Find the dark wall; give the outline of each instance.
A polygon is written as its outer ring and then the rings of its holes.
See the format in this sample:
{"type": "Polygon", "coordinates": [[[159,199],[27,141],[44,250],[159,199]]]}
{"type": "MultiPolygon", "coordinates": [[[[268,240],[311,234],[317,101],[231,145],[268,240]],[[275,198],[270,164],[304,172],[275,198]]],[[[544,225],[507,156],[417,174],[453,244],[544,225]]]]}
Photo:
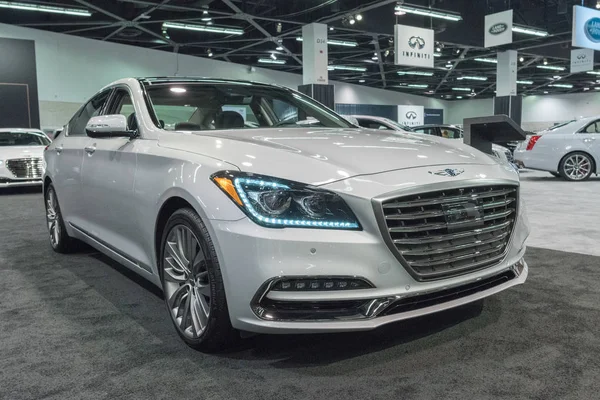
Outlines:
{"type": "Polygon", "coordinates": [[[343,115],[366,115],[382,117],[388,118],[394,121],[398,120],[397,106],[389,105],[378,105],[356,104],[335,104],[335,111],[343,115]]]}
{"type": "Polygon", "coordinates": [[[35,51],[34,42],[29,40],[9,39],[0,38],[0,127],[40,128],[35,51]]]}
{"type": "Polygon", "coordinates": [[[424,111],[424,124],[443,124],[444,122],[444,110],[442,109],[435,109],[425,108],[424,111]]]}

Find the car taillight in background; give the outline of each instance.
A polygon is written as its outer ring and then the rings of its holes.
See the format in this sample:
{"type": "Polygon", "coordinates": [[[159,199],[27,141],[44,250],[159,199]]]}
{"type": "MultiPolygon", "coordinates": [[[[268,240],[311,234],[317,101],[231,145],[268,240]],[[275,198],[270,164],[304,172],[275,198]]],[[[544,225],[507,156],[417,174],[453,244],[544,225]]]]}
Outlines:
{"type": "Polygon", "coordinates": [[[541,138],[541,135],[534,135],[530,137],[530,138],[526,148],[527,151],[532,150],[537,141],[541,138]]]}

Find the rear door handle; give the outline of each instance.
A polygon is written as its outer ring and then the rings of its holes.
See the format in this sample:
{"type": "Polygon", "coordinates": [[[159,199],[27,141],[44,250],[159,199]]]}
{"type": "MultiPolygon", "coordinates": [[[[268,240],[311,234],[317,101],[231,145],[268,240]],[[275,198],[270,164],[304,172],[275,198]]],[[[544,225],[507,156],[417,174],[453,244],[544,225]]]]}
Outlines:
{"type": "Polygon", "coordinates": [[[95,151],[96,150],[96,146],[94,145],[90,146],[88,146],[84,148],[84,149],[88,155],[92,155],[95,151]]]}

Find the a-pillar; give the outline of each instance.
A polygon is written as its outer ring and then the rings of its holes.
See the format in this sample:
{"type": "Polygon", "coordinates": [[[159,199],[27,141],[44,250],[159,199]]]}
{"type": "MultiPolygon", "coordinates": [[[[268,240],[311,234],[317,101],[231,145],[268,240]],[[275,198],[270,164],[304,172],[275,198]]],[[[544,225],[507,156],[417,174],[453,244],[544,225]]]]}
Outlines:
{"type": "Polygon", "coordinates": [[[517,94],[517,81],[518,59],[517,51],[512,50],[497,53],[497,71],[496,96],[494,99],[494,115],[507,115],[519,125],[521,124],[522,108],[522,97],[517,94]]]}
{"type": "Polygon", "coordinates": [[[299,86],[298,90],[303,93],[308,95],[328,107],[333,109],[335,105],[333,85],[328,84],[328,58],[327,35],[327,25],[316,23],[305,25],[302,29],[303,63],[303,85],[299,86]]]}

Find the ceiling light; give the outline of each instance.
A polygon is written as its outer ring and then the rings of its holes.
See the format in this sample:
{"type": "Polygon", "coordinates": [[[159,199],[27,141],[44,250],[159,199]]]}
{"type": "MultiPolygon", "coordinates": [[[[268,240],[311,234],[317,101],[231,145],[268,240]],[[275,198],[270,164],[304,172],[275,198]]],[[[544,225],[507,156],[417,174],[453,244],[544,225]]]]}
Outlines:
{"type": "Polygon", "coordinates": [[[202,14],[201,21],[206,22],[211,21],[212,19],[212,18],[207,10],[204,10],[202,14]]]}
{"type": "Polygon", "coordinates": [[[330,65],[329,67],[328,65],[328,70],[338,70],[357,71],[364,72],[368,69],[365,67],[343,66],[344,65],[342,65],[330,65]]]}
{"type": "Polygon", "coordinates": [[[203,25],[187,24],[171,22],[164,22],[162,27],[170,28],[198,31],[227,34],[238,35],[242,35],[245,31],[242,29],[223,26],[211,25],[213,26],[203,25]]]}
{"type": "Polygon", "coordinates": [[[595,75],[600,75],[600,71],[587,71],[586,73],[588,74],[595,75]]]}
{"type": "Polygon", "coordinates": [[[277,58],[275,54],[273,52],[272,54],[271,52],[270,57],[272,60],[277,60],[277,58]]]}
{"type": "Polygon", "coordinates": [[[397,4],[395,8],[395,15],[402,15],[406,13],[420,15],[435,18],[443,19],[453,21],[461,21],[463,17],[459,14],[440,10],[420,8],[414,6],[410,6],[403,4],[397,4]]]}
{"type": "Polygon", "coordinates": [[[595,90],[600,90],[600,86],[596,86],[598,87],[594,87],[595,90]]]}
{"type": "Polygon", "coordinates": [[[548,60],[545,58],[544,57],[543,64],[546,65],[548,64],[548,60]]]}
{"type": "Polygon", "coordinates": [[[524,62],[524,57],[520,57],[519,60],[520,62],[524,62]]]}
{"type": "Polygon", "coordinates": [[[550,93],[547,91],[542,92],[545,94],[546,94],[550,93]]]}
{"type": "Polygon", "coordinates": [[[459,54],[461,51],[461,49],[456,49],[455,52],[457,54],[459,54]]]}
{"type": "Polygon", "coordinates": [[[384,55],[385,57],[389,56],[390,52],[389,50],[385,50],[384,55]]]}
{"type": "Polygon", "coordinates": [[[526,34],[535,36],[544,37],[548,36],[549,34],[547,31],[535,28],[514,25],[512,30],[517,33],[526,34]]]}
{"type": "Polygon", "coordinates": [[[534,83],[533,81],[527,80],[517,80],[516,82],[517,84],[530,85],[534,83]]]}
{"type": "Polygon", "coordinates": [[[213,53],[211,49],[208,49],[207,52],[208,57],[213,57],[214,54],[213,53]]]}
{"type": "Polygon", "coordinates": [[[436,47],[435,51],[437,52],[441,52],[441,48],[440,47],[436,47]]]}
{"type": "Polygon", "coordinates": [[[553,76],[553,79],[558,80],[562,79],[561,78],[561,76],[557,75],[553,76]]]}
{"type": "Polygon", "coordinates": [[[186,89],[185,88],[177,87],[171,87],[170,90],[171,92],[178,93],[185,93],[186,91],[186,89]]]}
{"type": "Polygon", "coordinates": [[[286,64],[287,61],[285,60],[279,59],[265,58],[262,58],[258,59],[259,64],[260,63],[272,64],[276,64],[281,65],[286,64]]]}
{"type": "Polygon", "coordinates": [[[279,21],[276,25],[276,31],[277,33],[281,33],[282,31],[282,25],[279,21]]]}
{"type": "Polygon", "coordinates": [[[434,52],[434,57],[440,57],[443,55],[441,53],[437,52],[435,54],[434,52]]]}
{"type": "Polygon", "coordinates": [[[334,29],[333,25],[332,27],[331,25],[329,28],[329,31],[333,31],[334,29]]]}
{"type": "Polygon", "coordinates": [[[349,21],[348,21],[350,25],[354,25],[356,23],[356,19],[355,21],[354,17],[351,16],[349,19],[349,21]]]}
{"type": "Polygon", "coordinates": [[[44,12],[51,13],[64,14],[78,16],[89,17],[92,15],[91,12],[85,9],[69,8],[34,4],[30,4],[14,2],[4,1],[0,1],[0,8],[6,8],[22,10],[44,12]]]}
{"type": "Polygon", "coordinates": [[[433,72],[419,71],[397,71],[397,74],[400,75],[407,75],[426,76],[433,76],[433,72]]]}
{"type": "MultiPolygon", "coordinates": [[[[357,47],[358,43],[354,41],[349,41],[335,40],[331,39],[327,41],[328,45],[333,45],[349,47],[357,47]]],[[[297,37],[296,40],[299,41],[303,41],[303,37],[297,37]]]]}
{"type": "Polygon", "coordinates": [[[598,2],[597,0],[596,7],[595,5],[596,9],[600,9],[600,0],[598,2]]]}
{"type": "Polygon", "coordinates": [[[455,87],[451,89],[454,91],[458,91],[471,92],[472,90],[471,88],[455,87]]]}
{"type": "Polygon", "coordinates": [[[483,81],[487,81],[488,79],[487,77],[471,76],[463,76],[456,78],[459,80],[470,80],[483,81]]]}
{"type": "Polygon", "coordinates": [[[492,63],[497,64],[497,59],[487,58],[475,58],[474,61],[486,63],[492,63]]]}
{"type": "Polygon", "coordinates": [[[583,88],[584,91],[588,91],[591,89],[588,87],[583,88]]]}
{"type": "Polygon", "coordinates": [[[458,96],[455,98],[459,99],[463,99],[463,97],[462,96],[458,96]]]}
{"type": "Polygon", "coordinates": [[[362,14],[357,14],[355,17],[356,21],[361,21],[363,18],[362,14]]]}
{"type": "Polygon", "coordinates": [[[365,83],[365,79],[361,79],[357,82],[361,83],[365,83]]]}
{"type": "Polygon", "coordinates": [[[573,85],[569,84],[550,84],[549,87],[564,88],[570,89],[573,88],[573,85]]]}
{"type": "Polygon", "coordinates": [[[285,49],[281,46],[277,46],[276,49],[278,51],[282,51],[285,49]]]}
{"type": "Polygon", "coordinates": [[[429,85],[425,84],[409,84],[405,86],[411,88],[428,88],[429,85]]]}
{"type": "Polygon", "coordinates": [[[564,71],[566,69],[563,67],[547,65],[538,65],[537,68],[543,69],[560,71],[564,71]]]}

